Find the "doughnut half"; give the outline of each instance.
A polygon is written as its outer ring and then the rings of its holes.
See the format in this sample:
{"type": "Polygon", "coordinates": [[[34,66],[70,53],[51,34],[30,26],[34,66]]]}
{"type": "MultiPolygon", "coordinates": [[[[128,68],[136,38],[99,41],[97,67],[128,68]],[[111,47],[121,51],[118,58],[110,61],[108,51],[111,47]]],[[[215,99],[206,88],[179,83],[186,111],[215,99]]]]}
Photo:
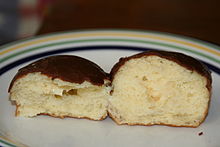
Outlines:
{"type": "Polygon", "coordinates": [[[111,96],[109,100],[109,106],[108,110],[109,114],[115,122],[119,124],[138,125],[165,125],[174,126],[197,127],[204,121],[208,113],[211,93],[211,84],[212,82],[211,75],[207,67],[197,60],[181,53],[161,51],[148,51],[128,57],[120,59],[118,63],[113,66],[111,73],[111,77],[112,87],[111,96]]]}
{"type": "Polygon", "coordinates": [[[110,89],[109,86],[109,80],[107,75],[99,66],[92,62],[86,59],[77,56],[63,55],[59,55],[57,56],[53,56],[41,59],[25,67],[20,69],[12,81],[9,88],[10,99],[15,102],[17,108],[16,113],[17,116],[32,117],[42,114],[62,118],[67,117],[86,118],[94,120],[100,120],[104,119],[107,115],[108,98],[110,89]]]}

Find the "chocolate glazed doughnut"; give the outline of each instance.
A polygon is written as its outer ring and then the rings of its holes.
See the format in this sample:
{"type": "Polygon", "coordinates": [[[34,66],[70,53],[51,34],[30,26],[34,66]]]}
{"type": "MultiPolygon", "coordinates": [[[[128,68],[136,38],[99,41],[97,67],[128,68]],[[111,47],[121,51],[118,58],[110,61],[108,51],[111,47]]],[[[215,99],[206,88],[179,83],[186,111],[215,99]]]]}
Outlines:
{"type": "Polygon", "coordinates": [[[17,107],[16,114],[18,116],[32,117],[40,114],[44,114],[62,118],[64,117],[68,117],[87,118],[91,119],[96,120],[104,119],[107,115],[107,97],[109,94],[109,79],[107,74],[96,64],[86,59],[77,56],[63,55],[53,56],[41,59],[26,66],[20,69],[13,79],[8,90],[10,94],[10,99],[15,102],[17,107]]]}

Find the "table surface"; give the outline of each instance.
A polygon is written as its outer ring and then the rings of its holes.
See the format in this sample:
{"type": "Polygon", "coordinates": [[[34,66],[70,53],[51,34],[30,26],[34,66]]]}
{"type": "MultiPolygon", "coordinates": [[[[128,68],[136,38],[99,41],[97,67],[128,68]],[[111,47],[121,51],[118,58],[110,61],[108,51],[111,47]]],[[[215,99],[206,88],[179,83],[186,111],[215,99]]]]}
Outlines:
{"type": "Polygon", "coordinates": [[[107,1],[101,0],[56,0],[51,6],[40,28],[37,33],[37,35],[55,32],[72,30],[91,29],[134,29],[149,30],[173,33],[188,36],[207,41],[220,45],[220,0],[147,0],[111,0],[107,1]]]}

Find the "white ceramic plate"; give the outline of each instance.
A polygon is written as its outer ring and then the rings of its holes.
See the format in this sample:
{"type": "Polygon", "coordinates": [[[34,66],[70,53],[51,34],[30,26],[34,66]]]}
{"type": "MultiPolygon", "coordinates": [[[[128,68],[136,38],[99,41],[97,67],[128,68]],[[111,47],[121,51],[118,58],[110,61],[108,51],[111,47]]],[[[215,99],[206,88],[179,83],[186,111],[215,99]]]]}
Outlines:
{"type": "Polygon", "coordinates": [[[202,147],[216,147],[220,146],[220,89],[220,49],[218,46],[205,42],[190,38],[167,34],[152,32],[148,32],[121,30],[91,30],[87,31],[70,32],[46,35],[33,38],[17,42],[4,46],[0,50],[0,140],[0,146],[8,146],[12,147],[19,146],[44,147],[65,147],[69,146],[84,147],[90,146],[101,147],[119,147],[123,146],[130,147],[136,146],[163,147],[193,147],[197,146],[202,147]],[[7,91],[10,81],[16,73],[18,69],[42,57],[58,54],[68,54],[81,56],[91,60],[98,64],[108,73],[113,65],[119,58],[144,51],[150,49],[155,49],[182,52],[203,61],[212,70],[213,84],[213,93],[209,115],[203,124],[197,128],[184,128],[161,126],[122,126],[116,125],[109,117],[103,121],[92,121],[84,119],[76,119],[70,118],[60,119],[47,116],[40,116],[33,118],[22,118],[14,116],[15,110],[15,106],[11,105],[9,100],[7,91]],[[202,131],[204,135],[199,135],[202,131]]]}

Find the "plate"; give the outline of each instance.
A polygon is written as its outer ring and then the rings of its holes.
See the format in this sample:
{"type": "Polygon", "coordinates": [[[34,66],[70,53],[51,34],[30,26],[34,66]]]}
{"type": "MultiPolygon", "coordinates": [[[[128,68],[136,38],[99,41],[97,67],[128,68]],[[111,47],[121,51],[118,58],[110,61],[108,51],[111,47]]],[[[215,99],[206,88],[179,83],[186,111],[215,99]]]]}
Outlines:
{"type": "Polygon", "coordinates": [[[2,146],[17,147],[29,146],[34,147],[45,147],[78,146],[82,147],[91,146],[119,147],[123,146],[130,147],[136,146],[167,147],[175,146],[182,147],[193,147],[197,146],[204,147],[216,147],[220,145],[220,101],[219,97],[220,93],[220,47],[213,44],[192,38],[156,32],[137,31],[125,30],[84,30],[86,31],[64,32],[40,36],[12,43],[1,47],[0,52],[0,144],[2,146]],[[98,64],[108,73],[112,67],[120,58],[144,51],[149,50],[156,50],[161,50],[181,52],[194,57],[202,61],[209,67],[212,72],[213,82],[213,91],[209,113],[208,117],[202,125],[197,128],[169,127],[167,126],[135,126],[117,125],[109,118],[102,121],[94,121],[83,119],[78,119],[68,118],[62,119],[45,116],[39,116],[32,118],[27,118],[15,117],[15,107],[9,101],[7,92],[10,82],[18,69],[38,59],[57,54],[66,54],[77,55],[91,60],[98,64]]]}

